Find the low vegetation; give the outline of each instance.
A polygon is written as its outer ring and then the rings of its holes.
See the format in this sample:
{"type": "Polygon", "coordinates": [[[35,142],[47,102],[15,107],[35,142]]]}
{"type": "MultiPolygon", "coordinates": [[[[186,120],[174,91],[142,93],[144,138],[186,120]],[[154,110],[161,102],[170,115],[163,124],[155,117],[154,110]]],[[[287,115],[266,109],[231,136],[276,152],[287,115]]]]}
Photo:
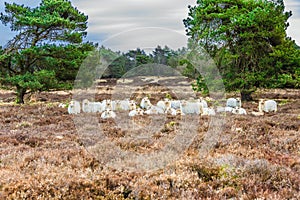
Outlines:
{"type": "MultiPolygon", "coordinates": [[[[0,90],[0,199],[220,199],[300,199],[300,49],[292,38],[287,37],[286,30],[291,12],[285,11],[283,0],[198,0],[195,6],[189,6],[188,17],[183,20],[189,41],[186,47],[175,50],[158,45],[150,54],[139,48],[125,52],[115,52],[106,47],[84,41],[87,34],[87,16],[72,5],[71,0],[42,0],[38,7],[33,8],[13,3],[5,3],[5,10],[0,16],[0,21],[17,34],[8,43],[0,47],[0,88],[6,90],[0,90]],[[198,98],[223,91],[223,85],[228,97],[241,97],[243,101],[243,109],[256,114],[238,115],[223,113],[215,117],[224,117],[225,123],[218,137],[206,146],[203,142],[211,139],[208,129],[216,124],[210,114],[194,115],[198,125],[191,125],[185,116],[164,115],[164,119],[147,115],[136,115],[129,117],[127,112],[121,111],[115,116],[119,120],[103,117],[98,113],[68,113],[68,107],[74,97],[74,90],[83,89],[86,93],[93,85],[97,89],[93,99],[83,95],[84,99],[99,101],[111,99],[117,84],[116,80],[136,84],[130,77],[149,75],[152,83],[132,90],[131,99],[140,100],[146,96],[155,101],[166,98],[171,99],[175,98],[176,85],[185,95],[176,99],[188,99],[189,87],[193,88],[198,98]],[[161,151],[178,133],[178,129],[181,125],[186,130],[195,130],[196,134],[190,145],[181,152],[179,158],[156,170],[143,170],[129,171],[111,166],[91,153],[92,148],[101,152],[106,146],[95,133],[99,130],[103,131],[103,138],[115,144],[119,149],[141,155],[161,151]],[[274,99],[278,103],[277,112],[261,114],[258,109],[259,99],[274,99]],[[161,88],[159,76],[168,77],[175,74],[180,74],[176,81],[167,81],[169,88],[161,88]],[[193,61],[205,61],[209,57],[213,61],[213,65],[204,66],[201,73],[193,61]],[[200,56],[193,54],[200,47],[206,51],[200,56]],[[85,128],[86,139],[79,134],[81,126],[85,128]],[[151,133],[156,122],[162,124],[160,128],[151,133]],[[151,137],[145,139],[136,139],[146,135],[151,137]],[[109,63],[106,69],[100,68],[109,63]],[[90,121],[92,115],[96,121],[90,121]],[[70,91],[58,91],[63,89],[70,91]]],[[[207,104],[214,107],[219,106],[220,102],[207,99],[207,104]]],[[[119,88],[115,95],[121,95],[125,88],[119,88]]],[[[104,159],[111,158],[115,155],[106,153],[104,159]]],[[[133,165],[132,160],[128,159],[125,164],[133,165]]],[[[185,140],[187,135],[182,134],[181,141],[185,140]]],[[[166,154],[170,159],[174,155],[166,154]]]]}
{"type": "MultiPolygon", "coordinates": [[[[219,199],[234,198],[253,199],[257,198],[274,199],[296,199],[300,197],[300,158],[299,153],[300,142],[299,138],[300,122],[298,118],[300,110],[299,91],[295,90],[287,93],[283,90],[254,92],[254,98],[259,99],[266,95],[271,98],[276,97],[279,102],[283,99],[277,113],[258,117],[249,115],[245,116],[230,115],[226,116],[226,123],[216,144],[206,156],[200,157],[199,152],[210,121],[209,117],[199,117],[200,122],[197,135],[190,146],[182,154],[178,160],[170,163],[164,168],[150,172],[144,171],[128,172],[112,168],[96,159],[87,151],[70,115],[67,113],[67,109],[58,107],[59,102],[70,102],[71,96],[67,93],[58,94],[46,92],[40,93],[37,97],[37,102],[21,106],[7,102],[0,106],[0,194],[1,198],[10,199],[35,199],[39,198],[48,199],[75,199],[79,198],[108,199],[202,199],[208,198],[219,199]],[[47,102],[40,102],[44,98],[47,102]]],[[[134,151],[142,154],[163,148],[161,141],[176,134],[176,128],[183,122],[176,116],[168,116],[165,123],[150,141],[137,141],[125,139],[130,134],[139,132],[132,130],[121,130],[113,119],[103,120],[97,115],[106,136],[126,151],[134,151]]],[[[258,102],[245,102],[243,106],[250,110],[257,110],[258,102]]],[[[13,102],[13,93],[1,93],[1,100],[13,102]]],[[[135,122],[149,122],[149,116],[135,116],[135,122]]],[[[99,101],[110,97],[103,94],[96,97],[99,101]]]]}

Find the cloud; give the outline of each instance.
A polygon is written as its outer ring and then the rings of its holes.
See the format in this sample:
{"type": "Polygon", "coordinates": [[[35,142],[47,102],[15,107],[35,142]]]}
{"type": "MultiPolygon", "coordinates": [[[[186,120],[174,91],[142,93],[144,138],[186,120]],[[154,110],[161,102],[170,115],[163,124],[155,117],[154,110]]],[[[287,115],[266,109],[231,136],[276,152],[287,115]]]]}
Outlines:
{"type": "Polygon", "coordinates": [[[300,21],[300,1],[298,0],[287,0],[289,1],[285,1],[285,10],[288,11],[292,11],[292,15],[289,19],[288,21],[290,26],[287,29],[287,35],[291,37],[299,46],[300,44],[300,31],[299,27],[300,21]]]}
{"type": "MultiPolygon", "coordinates": [[[[186,18],[188,14],[188,5],[194,5],[197,0],[121,0],[88,0],[70,0],[78,9],[89,17],[88,22],[88,35],[86,40],[101,43],[114,35],[121,33],[125,31],[130,31],[131,35],[124,36],[122,40],[118,40],[120,48],[127,47],[131,40],[135,40],[138,34],[141,34],[141,30],[135,33],[131,30],[136,30],[143,27],[158,27],[156,30],[165,29],[169,29],[171,32],[176,31],[184,35],[185,33],[185,29],[182,20],[186,18]]],[[[300,44],[300,31],[298,27],[300,16],[300,4],[299,0],[285,0],[286,10],[293,10],[293,16],[289,19],[290,25],[287,31],[288,35],[295,39],[298,44],[300,44]]],[[[154,46],[159,43],[163,46],[163,39],[169,44],[171,40],[166,31],[159,31],[155,34],[152,29],[149,33],[143,30],[143,40],[151,41],[154,46]]],[[[0,32],[1,36],[0,41],[0,45],[4,45],[14,34],[9,31],[9,27],[0,26],[0,32]]],[[[18,4],[22,4],[30,6],[37,6],[41,1],[23,0],[5,0],[10,3],[14,2],[18,4]]],[[[4,2],[0,4],[0,12],[4,12],[4,2]]],[[[174,46],[177,46],[179,41],[173,40],[174,46]]],[[[141,43],[140,46],[145,45],[141,43]]]]}
{"type": "Polygon", "coordinates": [[[112,36],[103,41],[102,41],[101,45],[109,47],[113,50],[128,51],[126,50],[139,48],[143,49],[147,52],[152,52],[157,45],[163,46],[167,45],[169,47],[173,49],[177,49],[187,45],[187,37],[183,34],[177,31],[169,29],[153,27],[149,27],[147,28],[138,28],[127,31],[122,32],[112,36]]]}
{"type": "MultiPolygon", "coordinates": [[[[187,17],[188,9],[188,4],[194,4],[194,0],[183,1],[181,0],[167,0],[163,1],[159,0],[122,0],[124,1],[116,0],[88,1],[74,0],[73,2],[76,7],[80,8],[80,10],[89,16],[89,23],[88,34],[92,41],[98,42],[100,43],[113,35],[118,34],[124,31],[130,31],[133,38],[127,35],[123,40],[119,40],[120,44],[117,46],[122,46],[121,42],[126,46],[128,46],[129,41],[134,40],[139,33],[135,33],[131,30],[144,27],[154,27],[167,29],[173,30],[185,34],[185,29],[182,20],[187,17]]],[[[152,28],[149,34],[143,30],[143,38],[152,41],[152,47],[156,43],[162,43],[161,38],[168,38],[168,36],[164,37],[154,33],[152,28]]],[[[161,35],[163,31],[158,31],[161,35]]],[[[177,43],[176,39],[173,43],[177,43]]],[[[164,35],[168,33],[164,32],[164,35]]],[[[169,41],[165,42],[169,44],[169,41]]]]}
{"type": "MultiPolygon", "coordinates": [[[[195,0],[189,0],[185,1],[181,0],[122,0],[124,1],[116,0],[87,1],[77,0],[73,0],[74,4],[87,15],[89,15],[89,24],[88,35],[91,40],[96,42],[100,42],[110,37],[123,31],[130,30],[141,27],[156,27],[165,28],[177,31],[185,35],[184,27],[182,20],[187,17],[188,11],[187,5],[195,5],[195,0]]],[[[290,26],[287,31],[288,35],[295,39],[298,44],[300,44],[300,31],[298,27],[300,16],[300,4],[299,0],[285,0],[286,10],[293,10],[293,15],[289,20],[290,26]]],[[[156,41],[151,34],[144,33],[144,37],[152,38],[154,44],[156,41]]],[[[126,41],[118,41],[126,46],[126,41]]],[[[130,41],[130,38],[126,39],[130,41]]]]}

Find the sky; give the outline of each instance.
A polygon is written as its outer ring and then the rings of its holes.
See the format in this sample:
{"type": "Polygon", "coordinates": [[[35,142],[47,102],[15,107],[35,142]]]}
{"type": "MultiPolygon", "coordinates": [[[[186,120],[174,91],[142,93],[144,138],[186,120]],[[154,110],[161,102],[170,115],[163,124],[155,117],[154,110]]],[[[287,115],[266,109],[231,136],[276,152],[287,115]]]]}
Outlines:
{"type": "MultiPolygon", "coordinates": [[[[88,22],[88,34],[85,40],[98,43],[115,50],[125,51],[131,49],[142,48],[150,51],[158,45],[162,46],[167,45],[172,48],[176,49],[186,45],[187,38],[185,35],[185,29],[182,20],[187,17],[188,11],[188,5],[194,5],[197,0],[107,0],[71,0],[74,6],[89,17],[88,22]]],[[[286,11],[291,10],[293,14],[289,21],[290,25],[286,33],[295,40],[298,45],[300,45],[300,0],[285,0],[286,11]]],[[[10,30],[2,24],[0,24],[0,46],[4,46],[7,41],[15,35],[10,30]]],[[[40,1],[24,0],[0,0],[0,12],[4,12],[4,1],[11,3],[23,4],[30,6],[37,6],[40,1]]]]}

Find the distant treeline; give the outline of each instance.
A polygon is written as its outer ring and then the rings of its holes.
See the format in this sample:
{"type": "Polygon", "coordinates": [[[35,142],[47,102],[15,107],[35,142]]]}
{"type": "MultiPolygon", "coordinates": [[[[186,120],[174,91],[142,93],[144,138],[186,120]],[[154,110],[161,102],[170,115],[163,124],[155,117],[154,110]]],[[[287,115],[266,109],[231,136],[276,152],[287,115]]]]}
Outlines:
{"type": "Polygon", "coordinates": [[[188,18],[182,20],[186,28],[188,43],[187,47],[176,50],[165,47],[158,46],[151,52],[147,53],[142,49],[131,50],[127,52],[114,52],[108,49],[89,42],[83,42],[87,34],[88,16],[81,12],[68,0],[42,0],[40,4],[34,8],[14,3],[5,3],[5,11],[0,14],[0,20],[3,25],[8,26],[16,35],[2,47],[0,45],[0,86],[16,90],[16,103],[24,103],[24,95],[36,91],[46,91],[52,89],[71,89],[76,85],[87,88],[93,84],[95,78],[120,78],[125,76],[142,75],[170,75],[175,72],[196,80],[194,89],[203,93],[208,93],[213,89],[222,86],[228,91],[240,91],[243,100],[250,100],[252,92],[259,88],[300,88],[300,51],[294,40],[286,35],[286,30],[291,12],[286,12],[283,0],[225,0],[199,0],[195,6],[189,6],[188,18]],[[198,48],[203,48],[208,55],[193,53],[198,48]],[[214,61],[206,63],[206,59],[214,61]],[[140,66],[145,66],[141,71],[140,66]],[[161,66],[169,66],[165,68],[161,66]]]}
{"type": "Polygon", "coordinates": [[[129,77],[127,76],[148,75],[154,75],[161,76],[174,75],[175,71],[184,76],[187,76],[191,78],[196,78],[199,76],[199,72],[194,69],[187,67],[185,55],[187,54],[187,48],[182,48],[175,50],[172,49],[167,46],[162,47],[158,45],[151,53],[147,53],[142,49],[138,48],[135,50],[131,50],[127,52],[114,52],[104,46],[100,47],[101,56],[108,60],[112,60],[107,67],[105,71],[102,76],[102,78],[120,78],[124,76],[129,77]],[[157,67],[159,69],[165,68],[162,66],[166,66],[164,71],[155,71],[157,67]],[[113,59],[109,58],[109,56],[114,57],[113,59]],[[168,69],[171,67],[174,71],[168,69]],[[144,68],[150,68],[148,70],[144,68]],[[142,66],[143,70],[140,69],[142,66]]]}
{"type": "MultiPolygon", "coordinates": [[[[176,50],[171,49],[167,46],[164,47],[158,46],[152,51],[154,52],[147,53],[142,49],[131,50],[127,52],[114,52],[111,50],[102,46],[100,49],[108,58],[111,55],[118,56],[109,65],[101,78],[122,78],[124,75],[129,76],[128,72],[133,71],[138,67],[153,63],[154,64],[159,64],[169,66],[184,76],[197,80],[197,87],[194,89],[208,92],[206,84],[209,80],[204,79],[209,79],[209,75],[204,77],[198,69],[190,63],[187,57],[184,56],[188,54],[189,49],[183,48],[176,50]]],[[[296,44],[294,49],[289,51],[295,55],[289,55],[284,62],[278,59],[278,62],[274,61],[271,63],[277,63],[276,66],[265,66],[265,70],[263,69],[254,75],[253,71],[245,72],[244,77],[252,78],[252,87],[261,88],[259,87],[268,88],[300,88],[300,60],[296,55],[300,54],[300,49],[296,44]],[[280,71],[280,73],[273,73],[276,71],[280,71]]],[[[221,74],[226,89],[227,84],[237,81],[232,77],[231,79],[230,73],[234,73],[234,69],[237,66],[231,65],[232,71],[225,71],[223,66],[218,66],[216,61],[215,65],[221,74]]],[[[139,72],[140,76],[154,73],[152,72],[143,71],[145,72],[139,72]]],[[[158,73],[158,75],[167,73],[158,73]]]]}

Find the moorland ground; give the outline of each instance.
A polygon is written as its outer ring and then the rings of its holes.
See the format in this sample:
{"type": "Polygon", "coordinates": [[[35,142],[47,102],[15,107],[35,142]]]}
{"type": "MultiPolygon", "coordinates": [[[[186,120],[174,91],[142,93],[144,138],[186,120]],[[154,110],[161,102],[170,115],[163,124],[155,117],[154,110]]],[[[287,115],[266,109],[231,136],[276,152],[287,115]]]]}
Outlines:
{"type": "MultiPolygon", "coordinates": [[[[279,104],[278,112],[259,116],[248,115],[244,116],[227,114],[224,118],[225,122],[222,131],[214,145],[205,156],[199,156],[199,150],[203,144],[209,128],[211,117],[198,117],[199,123],[196,136],[189,147],[183,151],[179,158],[168,164],[163,168],[155,171],[128,171],[113,168],[100,161],[87,151],[86,147],[83,143],[74,123],[73,116],[68,114],[67,109],[58,107],[59,102],[68,103],[72,97],[71,92],[41,92],[24,105],[13,104],[14,96],[12,91],[0,90],[0,199],[205,199],[209,198],[214,199],[300,199],[300,90],[283,90],[260,90],[253,94],[255,102],[243,102],[243,106],[248,112],[257,111],[258,98],[276,99],[279,104]]],[[[103,120],[96,114],[106,137],[115,142],[123,149],[127,151],[137,152],[141,154],[157,150],[163,147],[162,139],[174,137],[183,119],[177,116],[166,116],[163,126],[148,141],[123,140],[134,131],[129,129],[122,130],[114,120],[103,120]]],[[[101,84],[96,95],[96,100],[102,100],[110,97],[113,80],[101,84]]],[[[154,102],[165,96],[166,91],[153,84],[142,91],[151,93],[151,100],[154,102]]],[[[139,116],[134,119],[136,123],[145,123],[149,122],[149,116],[139,116]]],[[[134,93],[134,98],[141,98],[144,94],[134,93]]],[[[85,118],[87,114],[80,114],[85,118]]]]}

